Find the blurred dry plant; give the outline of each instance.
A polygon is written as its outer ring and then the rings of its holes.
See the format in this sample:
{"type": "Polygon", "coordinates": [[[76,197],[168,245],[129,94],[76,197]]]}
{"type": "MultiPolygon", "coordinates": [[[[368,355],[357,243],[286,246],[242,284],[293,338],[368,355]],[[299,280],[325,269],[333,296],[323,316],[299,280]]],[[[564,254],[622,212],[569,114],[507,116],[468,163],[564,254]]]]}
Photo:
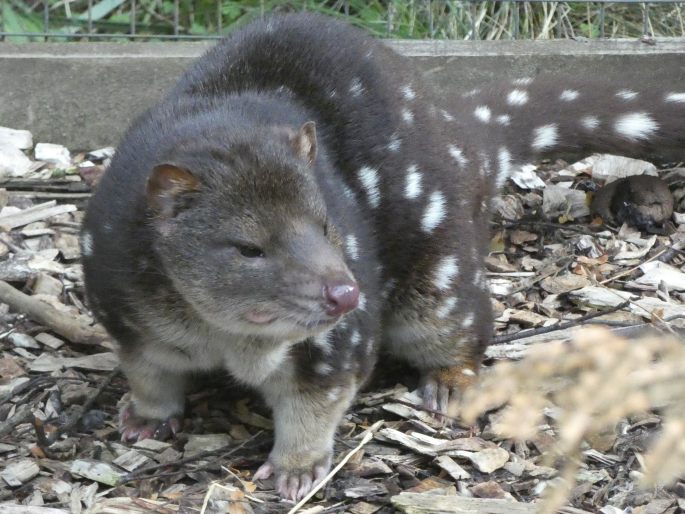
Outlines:
{"type": "Polygon", "coordinates": [[[493,429],[499,436],[521,440],[534,440],[539,426],[547,422],[542,411],[551,405],[559,409],[554,421],[556,428],[556,451],[547,455],[545,466],[561,460],[560,481],[545,498],[541,512],[555,512],[565,503],[583,459],[581,449],[585,441],[615,428],[623,418],[657,408],[663,413],[662,432],[642,462],[642,487],[664,485],[680,476],[685,468],[685,343],[676,339],[655,337],[638,340],[627,340],[615,336],[607,329],[596,327],[582,330],[572,343],[550,343],[531,348],[522,361],[499,363],[484,375],[479,386],[471,390],[460,409],[464,422],[474,423],[479,416],[490,410],[504,406],[493,429]]]}

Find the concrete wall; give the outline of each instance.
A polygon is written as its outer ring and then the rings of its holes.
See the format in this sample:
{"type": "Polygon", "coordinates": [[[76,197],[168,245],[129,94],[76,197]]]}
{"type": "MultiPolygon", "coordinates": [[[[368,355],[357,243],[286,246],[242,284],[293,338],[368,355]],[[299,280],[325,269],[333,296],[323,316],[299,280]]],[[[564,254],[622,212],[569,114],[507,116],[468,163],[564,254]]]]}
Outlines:
{"type": "MultiPolygon", "coordinates": [[[[168,89],[191,60],[203,53],[212,43],[46,43],[20,44],[0,43],[0,126],[32,130],[36,141],[62,143],[74,149],[91,149],[114,144],[130,121],[168,89]]],[[[624,78],[620,85],[625,87],[643,77],[661,76],[665,82],[685,85],[685,39],[666,39],[650,45],[637,41],[506,41],[484,42],[444,41],[390,41],[389,45],[413,59],[444,94],[453,94],[502,77],[534,76],[542,72],[572,74],[583,76],[619,76],[624,78]]]]}

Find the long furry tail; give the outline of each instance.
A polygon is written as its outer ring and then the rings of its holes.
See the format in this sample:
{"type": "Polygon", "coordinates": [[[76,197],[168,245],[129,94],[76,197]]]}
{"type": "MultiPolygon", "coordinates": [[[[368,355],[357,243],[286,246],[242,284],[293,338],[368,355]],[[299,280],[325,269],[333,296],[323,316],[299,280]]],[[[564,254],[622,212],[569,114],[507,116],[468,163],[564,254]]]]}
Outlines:
{"type": "Polygon", "coordinates": [[[457,125],[457,134],[464,142],[464,147],[476,152],[475,158],[482,161],[484,154],[492,164],[496,185],[501,185],[516,164],[520,164],[551,155],[568,158],[581,158],[592,152],[603,152],[664,162],[685,160],[685,82],[671,85],[649,80],[639,84],[621,84],[614,81],[565,79],[557,77],[540,77],[533,79],[520,79],[468,92],[447,101],[447,107],[443,112],[445,119],[457,125]]]}

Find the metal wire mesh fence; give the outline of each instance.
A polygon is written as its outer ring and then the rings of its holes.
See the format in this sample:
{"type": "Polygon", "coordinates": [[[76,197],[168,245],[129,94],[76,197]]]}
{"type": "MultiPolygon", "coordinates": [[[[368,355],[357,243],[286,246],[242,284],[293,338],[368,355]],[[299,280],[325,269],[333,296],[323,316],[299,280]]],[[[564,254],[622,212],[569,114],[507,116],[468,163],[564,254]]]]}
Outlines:
{"type": "Polygon", "coordinates": [[[631,0],[612,2],[601,0],[584,0],[573,2],[559,2],[512,0],[502,1],[468,0],[392,0],[369,2],[342,0],[313,2],[299,1],[159,0],[0,0],[0,41],[192,40],[215,39],[251,19],[276,11],[310,10],[347,18],[350,22],[364,27],[382,37],[446,39],[492,39],[589,38],[652,36],[685,36],[685,3],[668,0],[659,0],[647,3],[631,0]]]}

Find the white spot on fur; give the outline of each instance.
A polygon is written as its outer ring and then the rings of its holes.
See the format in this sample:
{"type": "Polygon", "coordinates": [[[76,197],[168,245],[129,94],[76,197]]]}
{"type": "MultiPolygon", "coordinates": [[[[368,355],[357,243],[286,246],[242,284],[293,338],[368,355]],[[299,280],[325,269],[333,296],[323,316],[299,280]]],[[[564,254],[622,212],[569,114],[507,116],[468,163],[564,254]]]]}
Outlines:
{"type": "Polygon", "coordinates": [[[366,309],[366,304],[367,302],[365,294],[360,292],[359,295],[358,300],[358,304],[357,308],[360,310],[365,311],[366,309]]]}
{"type": "Polygon", "coordinates": [[[498,170],[496,182],[496,187],[499,188],[506,182],[511,173],[512,159],[511,155],[509,151],[506,147],[500,147],[497,158],[498,160],[498,170]]]}
{"type": "Polygon", "coordinates": [[[559,97],[561,101],[571,102],[575,100],[579,97],[579,92],[575,90],[564,90],[559,97]]]}
{"type": "Polygon", "coordinates": [[[381,298],[386,299],[391,295],[397,283],[395,279],[390,279],[384,286],[381,292],[381,298]]]}
{"type": "Polygon", "coordinates": [[[638,93],[632,90],[622,89],[624,90],[617,91],[616,96],[625,100],[631,100],[635,99],[638,95],[638,93]]]}
{"type": "MultiPolygon", "coordinates": [[[[480,176],[485,176],[490,175],[491,171],[491,165],[489,156],[482,150],[479,154],[480,161],[479,172],[480,176]]],[[[467,210],[469,209],[470,202],[463,201],[461,208],[467,210]]]]}
{"type": "Polygon", "coordinates": [[[350,341],[350,342],[352,346],[356,346],[360,343],[361,339],[360,333],[356,330],[351,334],[350,341]]]}
{"type": "Polygon", "coordinates": [[[665,96],[665,101],[668,102],[672,102],[685,103],[685,93],[670,93],[665,96]]]}
{"type": "Polygon", "coordinates": [[[489,123],[491,116],[491,110],[486,106],[478,106],[474,111],[474,116],[478,119],[484,123],[489,123]]]}
{"type": "Polygon", "coordinates": [[[532,147],[537,150],[541,150],[552,147],[558,142],[558,129],[556,124],[552,123],[539,127],[534,130],[534,138],[532,143],[532,147]]]}
{"type": "Polygon", "coordinates": [[[412,87],[408,84],[401,88],[402,95],[403,95],[405,99],[409,100],[413,100],[416,98],[416,94],[412,87]]]}
{"type": "Polygon", "coordinates": [[[511,118],[510,116],[505,114],[506,115],[500,115],[496,117],[496,122],[501,125],[506,126],[510,125],[511,118]]]}
{"type": "Polygon", "coordinates": [[[448,152],[452,157],[461,167],[465,167],[468,163],[468,159],[464,156],[463,151],[455,146],[450,144],[448,147],[448,152]]]}
{"type": "Polygon", "coordinates": [[[81,252],[84,257],[91,257],[93,254],[93,240],[92,236],[90,232],[84,231],[81,237],[81,252]]]}
{"type": "Polygon", "coordinates": [[[333,349],[332,345],[329,339],[331,332],[326,332],[316,335],[313,340],[314,344],[322,350],[326,354],[330,354],[333,349]]]}
{"type": "Polygon", "coordinates": [[[355,77],[351,82],[349,90],[353,97],[358,97],[364,92],[364,88],[362,84],[361,80],[359,77],[355,77]]]}
{"type": "Polygon", "coordinates": [[[413,124],[414,119],[414,115],[412,111],[408,109],[404,108],[401,112],[402,118],[407,124],[413,124]]]}
{"type": "Polygon", "coordinates": [[[474,274],[472,280],[472,284],[476,285],[480,284],[483,279],[483,275],[482,270],[478,269],[474,274]]]}
{"type": "Polygon", "coordinates": [[[435,271],[434,280],[434,284],[438,289],[443,290],[450,287],[452,279],[457,275],[459,268],[456,256],[447,256],[440,261],[435,271]]]}
{"type": "Polygon", "coordinates": [[[655,133],[659,129],[659,125],[651,116],[644,112],[637,112],[624,115],[617,119],[614,125],[616,132],[625,137],[632,140],[642,140],[647,139],[655,133]]]}
{"type": "Polygon", "coordinates": [[[329,97],[332,98],[336,97],[337,95],[337,91],[336,89],[332,89],[329,93],[329,97]]]}
{"type": "Polygon", "coordinates": [[[330,403],[334,402],[338,400],[342,391],[342,388],[338,386],[331,389],[327,394],[327,398],[330,403]]]}
{"type": "Polygon", "coordinates": [[[457,297],[449,297],[440,304],[436,310],[436,315],[439,319],[443,319],[447,317],[453,310],[457,303],[457,297]]]}
{"type": "Polygon", "coordinates": [[[366,192],[369,204],[373,208],[377,208],[380,202],[379,178],[377,170],[366,166],[360,169],[358,173],[359,178],[366,192]]]}
{"type": "Polygon", "coordinates": [[[472,313],[468,313],[464,318],[461,324],[461,327],[466,329],[471,327],[473,324],[475,320],[475,315],[472,313]]]}
{"type": "Polygon", "coordinates": [[[462,94],[462,97],[467,98],[472,97],[480,93],[480,89],[479,88],[475,88],[462,94]]]}
{"type": "Polygon", "coordinates": [[[386,147],[389,151],[395,153],[399,151],[401,144],[401,140],[399,136],[395,133],[391,136],[390,141],[386,147]]]}
{"type": "Polygon", "coordinates": [[[330,374],[333,370],[332,366],[324,362],[319,362],[314,366],[314,370],[317,374],[322,375],[326,375],[330,374]]]}
{"type": "Polygon", "coordinates": [[[442,116],[443,117],[445,121],[454,121],[455,118],[447,111],[443,109],[443,110],[440,111],[442,116]]]}
{"type": "Polygon", "coordinates": [[[346,249],[347,253],[352,260],[358,260],[358,242],[356,237],[353,233],[346,236],[346,249]]]}
{"type": "Polygon", "coordinates": [[[343,189],[343,193],[345,197],[351,200],[355,200],[355,195],[353,191],[345,184],[342,185],[343,189]]]}
{"type": "Polygon", "coordinates": [[[597,128],[600,124],[600,120],[595,116],[586,116],[581,119],[581,123],[584,128],[591,131],[597,128]]]}
{"type": "Polygon", "coordinates": [[[405,196],[409,199],[415,199],[421,194],[422,190],[422,175],[418,171],[417,165],[412,164],[407,170],[406,182],[405,191],[405,196]]]}
{"type": "Polygon", "coordinates": [[[445,200],[443,193],[439,191],[435,191],[430,196],[429,203],[422,218],[422,229],[426,232],[430,232],[433,230],[442,222],[446,215],[445,200]]]}
{"type": "Polygon", "coordinates": [[[461,371],[463,375],[470,376],[476,376],[476,374],[474,370],[467,368],[465,368],[461,371]]]}
{"type": "Polygon", "coordinates": [[[529,85],[535,80],[531,77],[523,77],[514,80],[511,82],[515,85],[520,85],[524,86],[529,85]]]}
{"type": "Polygon", "coordinates": [[[527,92],[522,90],[514,89],[516,90],[511,91],[507,97],[507,104],[514,106],[519,106],[523,105],[527,103],[529,98],[527,92]]]}

